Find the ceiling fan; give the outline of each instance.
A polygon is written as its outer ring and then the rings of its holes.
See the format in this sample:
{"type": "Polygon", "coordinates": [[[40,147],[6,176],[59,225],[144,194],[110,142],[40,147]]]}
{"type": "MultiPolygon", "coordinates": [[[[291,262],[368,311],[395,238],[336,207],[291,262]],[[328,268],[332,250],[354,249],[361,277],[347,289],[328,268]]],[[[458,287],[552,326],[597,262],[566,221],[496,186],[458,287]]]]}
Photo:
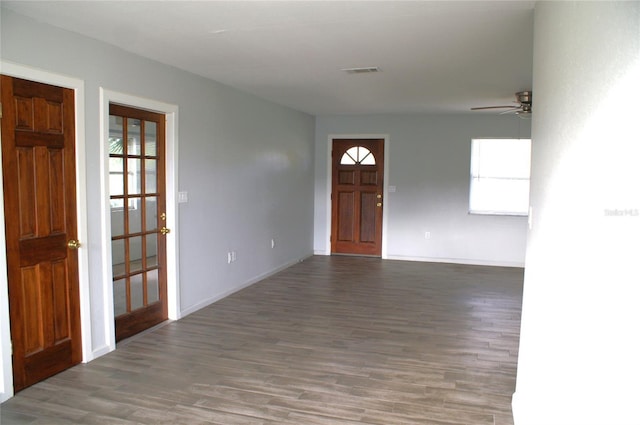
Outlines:
{"type": "Polygon", "coordinates": [[[501,109],[507,109],[504,111],[500,114],[509,114],[513,113],[517,115],[524,116],[532,114],[532,91],[522,91],[515,94],[516,99],[513,105],[492,106],[478,107],[471,108],[471,110],[501,109]]]}

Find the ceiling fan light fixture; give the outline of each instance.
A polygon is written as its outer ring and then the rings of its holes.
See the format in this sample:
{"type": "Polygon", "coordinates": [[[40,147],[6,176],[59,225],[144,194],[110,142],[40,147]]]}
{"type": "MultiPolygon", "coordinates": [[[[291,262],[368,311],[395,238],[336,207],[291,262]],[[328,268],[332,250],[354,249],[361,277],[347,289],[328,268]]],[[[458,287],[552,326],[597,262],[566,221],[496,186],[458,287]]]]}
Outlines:
{"type": "Polygon", "coordinates": [[[524,119],[530,119],[532,118],[532,114],[529,110],[529,112],[519,111],[520,112],[516,112],[516,114],[519,118],[524,119]]]}

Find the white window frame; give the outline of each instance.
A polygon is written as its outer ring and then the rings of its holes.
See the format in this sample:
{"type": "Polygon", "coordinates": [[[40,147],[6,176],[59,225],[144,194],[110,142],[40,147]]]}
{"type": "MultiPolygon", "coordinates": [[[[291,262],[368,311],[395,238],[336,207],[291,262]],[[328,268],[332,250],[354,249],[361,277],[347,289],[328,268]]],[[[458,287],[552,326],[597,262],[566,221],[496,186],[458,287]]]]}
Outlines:
{"type": "Polygon", "coordinates": [[[469,214],[494,215],[527,216],[529,208],[529,195],[531,144],[531,139],[516,139],[494,138],[490,139],[476,138],[471,141],[470,181],[469,198],[469,214]],[[496,158],[495,154],[499,147],[505,148],[512,144],[508,149],[503,149],[504,157],[496,158]]]}

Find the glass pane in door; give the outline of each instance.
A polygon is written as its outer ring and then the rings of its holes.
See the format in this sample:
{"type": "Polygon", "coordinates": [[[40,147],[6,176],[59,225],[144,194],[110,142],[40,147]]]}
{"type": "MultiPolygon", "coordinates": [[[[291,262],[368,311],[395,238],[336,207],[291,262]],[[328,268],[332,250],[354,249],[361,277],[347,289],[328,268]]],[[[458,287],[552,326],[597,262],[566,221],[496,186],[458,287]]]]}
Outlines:
{"type": "Polygon", "coordinates": [[[141,155],[141,138],[140,127],[141,123],[140,120],[127,118],[127,137],[128,155],[141,155]]]}
{"type": "Polygon", "coordinates": [[[126,274],[125,261],[125,239],[112,240],[112,272],[114,277],[124,276],[126,274]]]}
{"type": "Polygon", "coordinates": [[[142,237],[138,236],[136,237],[131,237],[128,239],[129,243],[129,273],[137,272],[143,269],[142,258],[142,237]]]}
{"type": "Polygon", "coordinates": [[[114,314],[116,317],[121,315],[127,312],[127,304],[126,283],[126,279],[119,279],[114,281],[113,289],[114,295],[114,314]]]}
{"type": "Polygon", "coordinates": [[[130,288],[131,310],[133,311],[138,309],[144,306],[144,299],[143,295],[144,291],[143,284],[143,274],[137,274],[130,277],[130,288]]]}
{"type": "Polygon", "coordinates": [[[157,150],[157,141],[156,136],[157,126],[155,122],[145,121],[145,156],[149,157],[150,156],[156,156],[157,150]]]}
{"type": "Polygon", "coordinates": [[[146,268],[149,269],[157,267],[158,263],[157,256],[158,252],[157,251],[157,234],[150,234],[146,236],[146,268]]]}
{"type": "Polygon", "coordinates": [[[158,269],[147,272],[147,286],[148,302],[151,303],[158,301],[159,297],[158,274],[158,269]]]}
{"type": "Polygon", "coordinates": [[[158,218],[158,204],[156,196],[145,196],[145,216],[146,230],[150,231],[158,228],[157,224],[158,218]]]}
{"type": "Polygon", "coordinates": [[[141,167],[142,161],[138,158],[128,158],[127,163],[128,194],[132,195],[141,194],[141,180],[142,172],[141,167]]]}
{"type": "Polygon", "coordinates": [[[156,164],[157,160],[153,159],[145,159],[145,189],[146,193],[155,193],[157,189],[157,181],[156,164]]]}

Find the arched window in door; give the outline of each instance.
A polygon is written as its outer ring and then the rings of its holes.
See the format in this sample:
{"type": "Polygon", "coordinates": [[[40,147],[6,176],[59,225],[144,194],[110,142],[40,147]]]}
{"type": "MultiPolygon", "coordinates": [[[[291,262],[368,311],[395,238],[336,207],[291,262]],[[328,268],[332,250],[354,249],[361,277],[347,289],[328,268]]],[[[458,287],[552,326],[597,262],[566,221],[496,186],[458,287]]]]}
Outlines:
{"type": "Polygon", "coordinates": [[[340,162],[341,165],[375,165],[376,161],[374,156],[369,149],[361,146],[355,146],[348,149],[343,155],[340,162]]]}

